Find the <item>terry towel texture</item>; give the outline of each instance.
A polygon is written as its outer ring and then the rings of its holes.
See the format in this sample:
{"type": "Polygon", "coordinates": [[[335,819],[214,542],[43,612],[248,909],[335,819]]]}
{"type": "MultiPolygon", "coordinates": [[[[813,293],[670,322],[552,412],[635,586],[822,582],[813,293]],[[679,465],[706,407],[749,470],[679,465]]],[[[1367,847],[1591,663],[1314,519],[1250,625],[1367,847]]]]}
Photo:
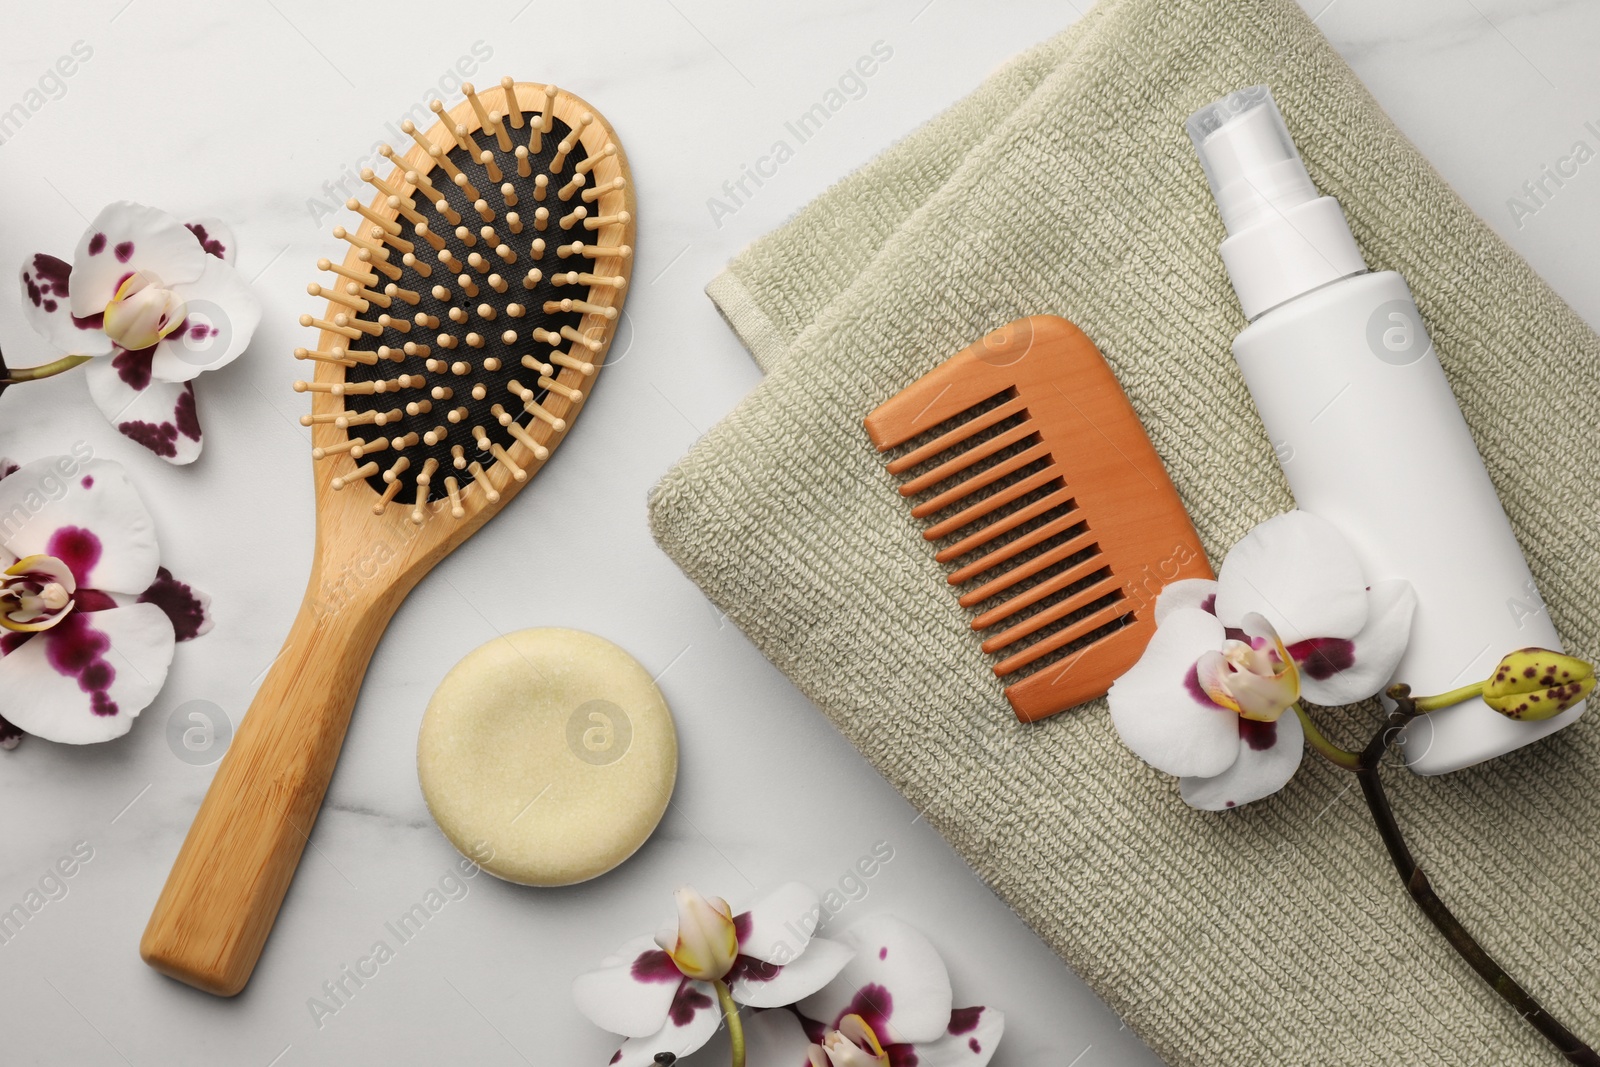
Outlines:
{"type": "MultiPolygon", "coordinates": [[[[1600,654],[1600,520],[1594,487],[1600,464],[1600,340],[1456,196],[1385,117],[1341,59],[1290,0],[1103,0],[1079,25],[1028,55],[740,256],[709,290],[769,377],[670,472],[651,496],[651,523],[661,545],[1040,935],[1171,1064],[1551,1064],[1557,1057],[1458,960],[1403,894],[1349,776],[1311,758],[1281,795],[1231,814],[1187,810],[1175,787],[1119,744],[1101,702],[1029,727],[1016,722],[931,549],[861,427],[864,414],[984,332],[1022,315],[1053,312],[1080,324],[1110,360],[1164,459],[1214,562],[1251,526],[1293,504],[1228,348],[1243,323],[1216,251],[1223,232],[1182,126],[1192,109],[1247,84],[1269,83],[1319,187],[1342,202],[1370,265],[1406,275],[1567,647],[1588,659],[1600,654]]],[[[1570,730],[1492,764],[1436,780],[1388,772],[1398,817],[1441,893],[1517,977],[1582,1035],[1600,1031],[1600,731],[1594,712],[1570,730]]],[[[1372,708],[1346,712],[1333,731],[1354,745],[1376,721],[1372,708]]]]}

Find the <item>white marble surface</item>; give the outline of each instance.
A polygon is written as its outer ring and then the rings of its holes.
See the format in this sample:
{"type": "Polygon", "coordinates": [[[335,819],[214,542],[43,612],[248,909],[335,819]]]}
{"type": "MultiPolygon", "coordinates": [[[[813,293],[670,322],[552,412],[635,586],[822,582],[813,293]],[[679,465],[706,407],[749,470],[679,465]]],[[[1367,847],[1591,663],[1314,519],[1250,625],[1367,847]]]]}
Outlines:
{"type": "MultiPolygon", "coordinates": [[[[820,190],[976,84],[1002,60],[1070,22],[1071,6],[1024,0],[740,3],[735,0],[600,0],[581,7],[603,46],[576,48],[572,17],[545,0],[476,6],[400,3],[376,7],[280,0],[248,6],[111,1],[10,8],[0,55],[0,110],[19,100],[79,40],[94,54],[0,149],[0,265],[37,250],[68,254],[89,215],[119,197],[232,220],[267,315],[250,353],[199,384],[207,452],[192,469],[172,469],[112,432],[73,375],[0,397],[0,453],[26,458],[65,451],[79,439],[127,465],[157,514],[166,561],[216,598],[216,631],[181,649],[164,693],[123,741],[80,751],[33,741],[0,758],[0,907],[19,901],[57,859],[86,841],[94,857],[0,954],[0,1059],[9,1064],[605,1063],[614,1044],[571,1009],[567,983],[626,936],[656,928],[678,883],[736,897],[789,878],[836,887],[857,859],[885,841],[895,855],[839,918],[890,909],[932,934],[954,970],[959,1001],[1003,1006],[1010,1022],[996,1065],[1151,1064],[1155,1058],[972,875],[963,863],[651,544],[643,496],[665,468],[757,382],[757,373],[700,290],[743,243],[777,225],[820,190]],[[599,104],[627,141],[642,203],[636,283],[623,336],[575,438],[530,489],[416,589],[379,646],[325,811],[252,986],[234,1001],[214,1000],[146,970],[135,950],[147,914],[213,770],[176,759],[164,736],[169,715],[188,701],[210,701],[237,721],[287,629],[309,568],[312,522],[303,400],[289,391],[312,261],[335,246],[307,203],[478,42],[493,53],[477,77],[557,80],[599,104]],[[497,633],[540,624],[589,628],[631,649],[660,679],[680,721],[683,772],[660,833],[625,867],[584,887],[537,892],[478,877],[336,1015],[316,1024],[306,1002],[430,888],[457,858],[426,815],[413,770],[416,729],[429,694],[451,663],[497,633]],[[894,50],[868,87],[734,214],[714,221],[706,202],[879,40],[894,50]],[[600,562],[579,566],[577,542],[600,562]]],[[[1588,164],[1519,220],[1506,202],[1583,140],[1598,148],[1600,10],[1580,2],[1517,0],[1306,0],[1306,6],[1399,123],[1470,202],[1591,321],[1600,321],[1589,236],[1600,223],[1600,162],[1588,164]]],[[[0,343],[14,366],[49,358],[11,300],[0,302],[0,343]]]]}

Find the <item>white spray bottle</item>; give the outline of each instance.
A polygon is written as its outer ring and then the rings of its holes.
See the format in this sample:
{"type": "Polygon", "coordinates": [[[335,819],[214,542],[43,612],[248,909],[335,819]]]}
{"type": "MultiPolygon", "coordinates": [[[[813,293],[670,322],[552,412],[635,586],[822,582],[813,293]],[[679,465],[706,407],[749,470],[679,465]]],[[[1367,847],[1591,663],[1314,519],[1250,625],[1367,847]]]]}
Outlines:
{"type": "MultiPolygon", "coordinates": [[[[1229,235],[1219,249],[1249,324],[1232,348],[1300,508],[1334,523],[1354,548],[1370,581],[1405,577],[1419,596],[1410,644],[1393,677],[1419,694],[1439,693],[1485,678],[1504,654],[1529,645],[1561,650],[1559,641],[1403,278],[1393,271],[1368,272],[1338,202],[1317,192],[1266,87],[1255,85],[1200,109],[1186,122],[1229,235]]],[[[1403,749],[1408,766],[1422,774],[1446,773],[1506,753],[1562,728],[1582,714],[1582,704],[1544,722],[1510,721],[1476,699],[1416,719],[1407,729],[1403,749]]]]}

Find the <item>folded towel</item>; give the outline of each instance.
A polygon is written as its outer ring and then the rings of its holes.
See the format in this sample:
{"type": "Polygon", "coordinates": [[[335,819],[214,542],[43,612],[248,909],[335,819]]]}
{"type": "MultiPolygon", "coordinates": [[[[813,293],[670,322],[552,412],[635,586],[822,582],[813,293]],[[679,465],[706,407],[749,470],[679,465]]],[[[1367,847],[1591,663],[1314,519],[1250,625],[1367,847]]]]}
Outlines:
{"type": "MultiPolygon", "coordinates": [[[[1559,629],[1575,654],[1600,655],[1600,515],[1593,486],[1600,455],[1600,340],[1465,206],[1391,123],[1291,0],[1104,0],[1076,27],[1007,67],[984,87],[740,256],[708,289],[769,376],[656,487],[649,508],[657,541],[1041,936],[1171,1064],[1550,1064],[1556,1057],[1445,945],[1401,890],[1349,776],[1312,759],[1279,796],[1228,814],[1199,814],[1118,742],[1101,701],[1035,725],[1017,723],[944,574],[860,425],[864,414],[984,332],[1025,314],[1057,313],[1079,324],[1106,354],[1150,433],[1214,561],[1251,526],[1293,503],[1228,349],[1243,323],[1216,250],[1223,231],[1182,126],[1192,109],[1245,85],[1269,83],[1319,188],[1341,200],[1369,264],[1406,275],[1559,629]]],[[[1389,771],[1394,805],[1434,883],[1490,950],[1581,1035],[1600,1035],[1600,735],[1594,718],[1491,764],[1435,780],[1389,771]]],[[[1369,707],[1343,711],[1331,730],[1348,744],[1364,740],[1378,714],[1369,707]]],[[[1413,517],[1418,537],[1450,536],[1413,517]]]]}

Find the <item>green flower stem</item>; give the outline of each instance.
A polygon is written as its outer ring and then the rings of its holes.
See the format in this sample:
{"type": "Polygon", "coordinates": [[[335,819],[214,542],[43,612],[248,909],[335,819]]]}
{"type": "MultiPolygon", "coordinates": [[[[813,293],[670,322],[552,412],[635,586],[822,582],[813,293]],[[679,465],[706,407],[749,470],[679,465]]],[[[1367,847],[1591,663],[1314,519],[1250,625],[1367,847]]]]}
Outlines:
{"type": "MultiPolygon", "coordinates": [[[[1427,876],[1410,853],[1381,783],[1380,764],[1390,745],[1403,727],[1425,710],[1410,696],[1408,686],[1396,685],[1387,693],[1398,705],[1359,757],[1355,771],[1378,832],[1410,897],[1451,946],[1500,997],[1545,1037],[1569,1063],[1600,1067],[1600,1056],[1552,1016],[1492,958],[1435,893],[1427,876]]],[[[1428,699],[1431,704],[1453,694],[1428,699]]],[[[1308,726],[1308,738],[1314,733],[1308,726]]]]}
{"type": "Polygon", "coordinates": [[[1360,756],[1339,747],[1327,739],[1319,730],[1309,715],[1297,701],[1292,707],[1300,721],[1307,741],[1313,749],[1331,762],[1347,770],[1355,771],[1360,769],[1360,756]]]}
{"type": "Polygon", "coordinates": [[[47,364],[26,368],[8,368],[4,380],[8,384],[15,384],[50,377],[72,369],[95,357],[85,355],[69,355],[47,364]]]}
{"type": "Polygon", "coordinates": [[[1482,696],[1486,683],[1485,681],[1479,681],[1438,695],[1414,698],[1414,705],[1418,713],[1426,713],[1482,696]]]}
{"type": "Polygon", "coordinates": [[[745,1067],[746,1056],[745,1041],[738,1005],[734,1001],[728,986],[724,979],[717,979],[712,981],[717,993],[720,1005],[729,1029],[731,1052],[731,1067],[745,1067]]]}

